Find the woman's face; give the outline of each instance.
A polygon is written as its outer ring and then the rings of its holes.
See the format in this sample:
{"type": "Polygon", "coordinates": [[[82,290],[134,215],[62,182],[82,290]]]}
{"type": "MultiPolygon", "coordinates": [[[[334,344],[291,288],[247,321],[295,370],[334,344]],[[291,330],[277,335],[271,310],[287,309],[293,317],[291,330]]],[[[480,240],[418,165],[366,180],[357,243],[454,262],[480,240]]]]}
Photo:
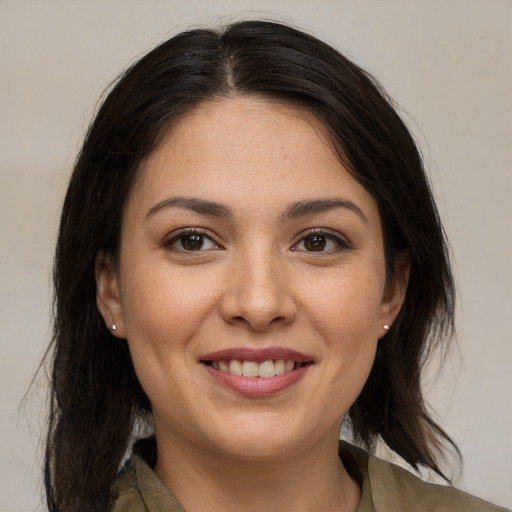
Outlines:
{"type": "Polygon", "coordinates": [[[319,122],[305,111],[248,97],[214,101],[200,105],[169,132],[157,150],[146,160],[124,208],[119,265],[114,269],[103,256],[97,262],[98,304],[108,324],[117,323],[116,336],[127,338],[136,373],[152,404],[157,439],[171,439],[182,446],[193,445],[221,454],[248,459],[265,459],[283,456],[325,439],[337,439],[341,418],[358,396],[369,374],[384,324],[391,324],[403,300],[405,278],[386,283],[382,231],[377,204],[371,195],[344,169],[330,146],[319,122]]]}

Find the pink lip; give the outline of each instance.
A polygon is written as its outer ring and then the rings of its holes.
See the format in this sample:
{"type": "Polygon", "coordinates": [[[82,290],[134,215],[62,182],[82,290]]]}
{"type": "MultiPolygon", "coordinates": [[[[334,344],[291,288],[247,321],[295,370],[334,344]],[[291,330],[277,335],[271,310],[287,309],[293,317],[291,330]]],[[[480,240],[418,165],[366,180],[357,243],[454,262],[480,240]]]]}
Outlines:
{"type": "MultiPolygon", "coordinates": [[[[236,392],[247,396],[262,397],[276,394],[293,385],[301,379],[312,365],[308,364],[276,376],[267,378],[257,377],[246,377],[234,375],[228,372],[214,369],[212,366],[204,364],[205,368],[216,382],[236,392]]],[[[246,360],[258,362],[281,359],[295,362],[299,364],[313,362],[313,359],[302,353],[283,347],[270,347],[257,349],[244,347],[226,349],[203,355],[198,359],[202,362],[227,361],[234,359],[242,361],[246,360]]]]}
{"type": "Polygon", "coordinates": [[[312,365],[307,365],[293,370],[277,376],[267,378],[257,377],[245,377],[234,375],[224,371],[217,370],[204,364],[204,367],[215,380],[218,383],[226,387],[243,395],[255,397],[263,397],[276,394],[291,386],[300,380],[312,365]]]}
{"type": "Polygon", "coordinates": [[[199,361],[224,361],[233,359],[242,360],[248,360],[257,362],[261,362],[269,360],[276,360],[281,359],[294,361],[296,363],[300,363],[312,361],[312,359],[301,353],[284,347],[270,347],[258,349],[252,348],[241,347],[239,348],[230,348],[200,356],[199,361]]]}

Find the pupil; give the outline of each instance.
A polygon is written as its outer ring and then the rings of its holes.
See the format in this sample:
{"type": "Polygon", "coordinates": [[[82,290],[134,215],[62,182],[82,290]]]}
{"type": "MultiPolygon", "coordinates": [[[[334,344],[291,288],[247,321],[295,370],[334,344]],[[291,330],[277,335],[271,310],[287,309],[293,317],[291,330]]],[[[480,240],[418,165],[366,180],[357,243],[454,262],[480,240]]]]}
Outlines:
{"type": "Polygon", "coordinates": [[[183,236],[181,243],[183,248],[187,250],[199,250],[202,248],[203,244],[203,237],[200,235],[188,235],[184,237],[183,236]]]}
{"type": "Polygon", "coordinates": [[[312,235],[306,239],[305,244],[306,249],[310,251],[322,251],[325,247],[326,243],[326,239],[325,236],[321,235],[312,235]]]}

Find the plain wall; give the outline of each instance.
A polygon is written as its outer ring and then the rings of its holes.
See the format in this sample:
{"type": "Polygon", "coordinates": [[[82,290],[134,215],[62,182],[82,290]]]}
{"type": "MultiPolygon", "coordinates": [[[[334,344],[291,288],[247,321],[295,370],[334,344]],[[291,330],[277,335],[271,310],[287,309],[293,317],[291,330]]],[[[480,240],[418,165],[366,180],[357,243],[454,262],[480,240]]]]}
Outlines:
{"type": "Polygon", "coordinates": [[[0,344],[0,451],[3,463],[0,469],[0,512],[43,510],[40,469],[42,424],[46,408],[44,372],[23,400],[50,336],[50,272],[60,206],[78,146],[101,93],[125,66],[167,36],[190,25],[215,23],[223,19],[257,16],[286,21],[309,31],[344,51],[380,79],[397,102],[423,148],[453,251],[459,288],[458,349],[451,352],[443,372],[430,372],[429,399],[440,415],[442,425],[455,437],[465,458],[464,471],[456,486],[503,505],[512,506],[512,371],[512,200],[512,3],[508,0],[288,0],[219,0],[155,1],[1,0],[0,5],[0,344]]]}

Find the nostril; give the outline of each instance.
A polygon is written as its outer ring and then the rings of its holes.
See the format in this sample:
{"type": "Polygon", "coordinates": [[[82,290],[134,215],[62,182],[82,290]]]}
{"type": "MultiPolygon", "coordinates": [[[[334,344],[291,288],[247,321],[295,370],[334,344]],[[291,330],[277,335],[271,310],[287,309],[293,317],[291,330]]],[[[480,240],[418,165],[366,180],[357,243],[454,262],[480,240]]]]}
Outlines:
{"type": "Polygon", "coordinates": [[[253,330],[258,331],[264,330],[270,326],[275,327],[282,324],[293,322],[296,317],[296,310],[295,303],[287,297],[285,301],[278,297],[266,296],[264,291],[257,291],[261,287],[256,286],[243,293],[226,294],[223,298],[219,305],[219,312],[224,321],[231,324],[241,326],[246,325],[253,330]]]}

